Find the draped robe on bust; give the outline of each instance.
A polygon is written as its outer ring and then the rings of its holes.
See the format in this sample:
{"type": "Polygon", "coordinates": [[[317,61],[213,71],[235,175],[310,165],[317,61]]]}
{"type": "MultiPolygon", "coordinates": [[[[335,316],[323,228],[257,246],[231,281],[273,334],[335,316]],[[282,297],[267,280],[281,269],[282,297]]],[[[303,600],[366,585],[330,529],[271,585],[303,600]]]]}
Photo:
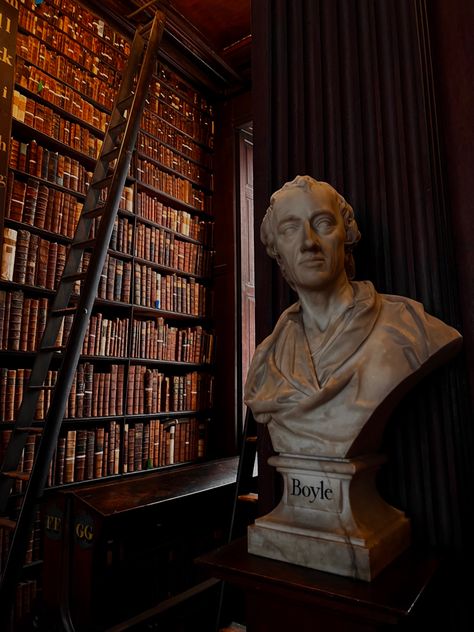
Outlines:
{"type": "Polygon", "coordinates": [[[455,352],[461,341],[461,336],[456,330],[434,317],[426,314],[421,304],[405,297],[377,294],[371,282],[353,282],[354,299],[351,305],[328,326],[317,349],[308,343],[304,328],[301,307],[297,302],[284,311],[271,334],[257,347],[248,375],[245,390],[245,400],[257,421],[268,424],[274,450],[283,453],[343,458],[377,449],[384,423],[393,406],[410,384],[455,352]]]}

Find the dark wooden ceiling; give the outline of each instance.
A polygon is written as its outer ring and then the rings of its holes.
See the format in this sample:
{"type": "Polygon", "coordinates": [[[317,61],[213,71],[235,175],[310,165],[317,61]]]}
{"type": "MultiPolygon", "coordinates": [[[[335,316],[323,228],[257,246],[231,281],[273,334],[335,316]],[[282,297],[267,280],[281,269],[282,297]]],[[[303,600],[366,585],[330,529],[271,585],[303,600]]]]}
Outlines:
{"type": "Polygon", "coordinates": [[[228,50],[233,48],[250,37],[250,18],[251,4],[250,0],[172,0],[171,5],[199,30],[216,52],[224,56],[228,50]]]}
{"type": "Polygon", "coordinates": [[[214,71],[216,81],[222,80],[227,87],[240,82],[247,82],[250,77],[251,19],[251,0],[157,0],[154,4],[148,0],[89,0],[89,4],[110,16],[123,28],[130,28],[149,18],[154,8],[160,8],[166,10],[167,18],[165,32],[169,44],[187,49],[200,60],[204,74],[207,68],[212,75],[214,71]],[[139,15],[130,16],[137,8],[144,6],[146,10],[139,15]]]}

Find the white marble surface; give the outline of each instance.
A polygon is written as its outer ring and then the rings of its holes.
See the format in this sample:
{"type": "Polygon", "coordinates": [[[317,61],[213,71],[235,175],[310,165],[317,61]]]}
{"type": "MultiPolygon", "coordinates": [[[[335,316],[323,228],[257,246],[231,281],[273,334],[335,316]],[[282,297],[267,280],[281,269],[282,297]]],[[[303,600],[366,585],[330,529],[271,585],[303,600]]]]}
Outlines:
{"type": "Polygon", "coordinates": [[[403,513],[386,503],[380,496],[375,485],[375,474],[383,459],[379,456],[356,459],[335,459],[282,455],[269,459],[284,478],[284,492],[280,504],[269,514],[257,520],[248,530],[248,549],[250,553],[354,578],[370,581],[410,544],[410,523],[403,513]]]}

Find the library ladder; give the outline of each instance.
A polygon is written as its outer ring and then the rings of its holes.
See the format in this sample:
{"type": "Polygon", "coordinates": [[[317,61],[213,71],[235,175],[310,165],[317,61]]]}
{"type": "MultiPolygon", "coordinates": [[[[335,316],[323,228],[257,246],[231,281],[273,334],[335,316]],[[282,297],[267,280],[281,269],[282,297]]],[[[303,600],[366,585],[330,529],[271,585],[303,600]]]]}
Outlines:
{"type": "Polygon", "coordinates": [[[250,409],[248,407],[246,412],[242,442],[236,481],[236,487],[228,539],[229,544],[236,536],[236,530],[243,524],[253,522],[256,516],[256,507],[258,500],[258,495],[256,492],[255,464],[257,452],[257,424],[250,409]],[[245,510],[246,507],[250,508],[250,512],[245,510]]]}
{"type": "MultiPolygon", "coordinates": [[[[258,493],[256,493],[257,479],[255,475],[255,469],[257,453],[257,424],[251,410],[247,408],[246,413],[236,480],[232,512],[227,543],[229,544],[237,537],[242,536],[242,529],[253,522],[257,516],[258,493]]],[[[226,613],[225,602],[225,582],[221,582],[217,611],[215,632],[223,632],[222,626],[228,624],[228,621],[224,621],[226,613]]],[[[236,629],[232,626],[239,624],[230,624],[229,631],[236,629]]]]}
{"type": "Polygon", "coordinates": [[[44,331],[11,435],[0,474],[0,517],[0,527],[11,530],[9,551],[0,584],[0,619],[7,617],[14,600],[14,591],[21,572],[36,506],[42,495],[46,484],[49,468],[57,443],[61,424],[103,269],[118,207],[135,145],[146,96],[155,65],[157,54],[163,31],[165,17],[161,11],[156,11],[153,20],[136,30],[128,60],[110,118],[102,147],[81,213],[74,238],[68,252],[65,268],[50,309],[44,331]],[[40,435],[32,469],[29,475],[19,469],[27,437],[34,433],[40,435]],[[22,497],[20,509],[14,520],[7,510],[14,480],[27,481],[26,491],[22,497]],[[41,427],[32,423],[39,394],[51,389],[50,404],[45,422],[41,427]],[[58,346],[57,341],[63,319],[68,315],[74,316],[69,336],[65,346],[58,346]],[[61,358],[55,386],[47,386],[48,371],[54,358],[61,358]],[[96,237],[90,240],[90,233],[95,217],[98,222],[96,237]],[[89,263],[85,272],[83,256],[86,251],[91,252],[89,263]],[[77,300],[73,295],[77,281],[81,286],[77,300]]]}

